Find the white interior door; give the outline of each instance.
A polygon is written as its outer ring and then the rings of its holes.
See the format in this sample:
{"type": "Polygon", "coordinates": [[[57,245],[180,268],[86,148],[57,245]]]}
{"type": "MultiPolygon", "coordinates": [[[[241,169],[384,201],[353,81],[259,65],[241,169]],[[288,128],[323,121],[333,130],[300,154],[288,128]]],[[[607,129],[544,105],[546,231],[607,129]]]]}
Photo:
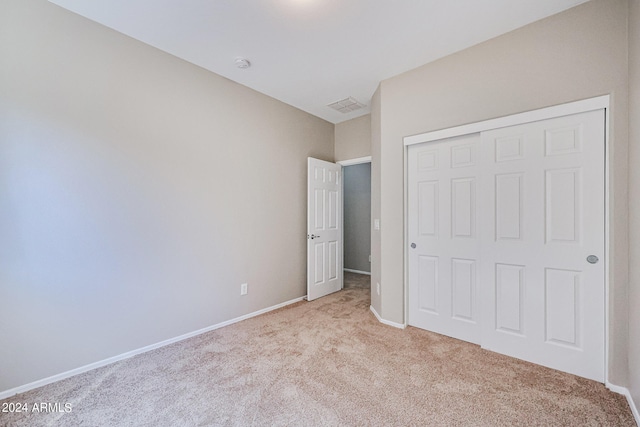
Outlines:
{"type": "Polygon", "coordinates": [[[409,252],[409,295],[408,324],[474,343],[480,343],[479,313],[477,301],[477,283],[479,248],[477,220],[478,159],[480,136],[476,134],[409,147],[409,166],[408,229],[411,248],[409,252]]]}
{"type": "Polygon", "coordinates": [[[342,187],[342,166],[309,157],[308,162],[308,199],[307,222],[307,297],[309,301],[340,290],[343,286],[343,278],[342,187]]]}
{"type": "Polygon", "coordinates": [[[602,382],[605,377],[605,248],[604,109],[483,132],[478,134],[410,146],[408,152],[408,244],[412,246],[408,250],[408,324],[476,343],[487,349],[602,382]]]}
{"type": "Polygon", "coordinates": [[[604,275],[604,213],[604,110],[590,112],[500,129],[482,133],[484,201],[482,225],[483,265],[481,280],[482,303],[484,308],[482,346],[488,349],[595,380],[604,382],[604,356],[605,298],[604,275]]]}

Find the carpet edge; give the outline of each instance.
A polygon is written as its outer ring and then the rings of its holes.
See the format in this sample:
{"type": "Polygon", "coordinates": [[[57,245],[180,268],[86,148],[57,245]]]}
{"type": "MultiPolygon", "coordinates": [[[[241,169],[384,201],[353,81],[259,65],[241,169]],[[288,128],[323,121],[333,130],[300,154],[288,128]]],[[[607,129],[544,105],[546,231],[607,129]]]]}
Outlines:
{"type": "Polygon", "coordinates": [[[175,343],[190,338],[254,317],[261,315],[298,302],[303,301],[307,295],[297,298],[225,321],[162,341],[101,360],[76,368],[38,380],[6,390],[0,392],[0,400],[4,399],[53,383],[105,366],[175,343]]]}

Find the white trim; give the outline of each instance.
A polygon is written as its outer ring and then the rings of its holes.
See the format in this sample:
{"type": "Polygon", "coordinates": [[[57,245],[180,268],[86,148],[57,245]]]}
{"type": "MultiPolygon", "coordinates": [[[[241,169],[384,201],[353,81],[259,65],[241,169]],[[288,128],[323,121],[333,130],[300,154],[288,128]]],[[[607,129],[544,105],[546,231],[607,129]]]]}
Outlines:
{"type": "Polygon", "coordinates": [[[371,272],[362,271],[358,270],[344,268],[343,271],[348,272],[360,274],[367,275],[371,276],[371,272]]]}
{"type": "MultiPolygon", "coordinates": [[[[370,163],[372,162],[372,156],[364,156],[364,157],[345,160],[335,162],[343,167],[350,166],[359,164],[370,163]]],[[[342,248],[343,264],[344,262],[344,179],[342,179],[342,209],[341,211],[343,215],[342,231],[342,248]]],[[[343,268],[343,274],[345,270],[346,271],[361,274],[371,275],[371,273],[357,270],[347,269],[343,268]]],[[[344,289],[344,277],[343,280],[343,284],[342,289],[344,289]]],[[[342,176],[344,177],[344,173],[342,176]]]]}
{"type": "Polygon", "coordinates": [[[403,152],[404,171],[405,171],[403,178],[403,207],[404,211],[403,232],[403,283],[404,301],[403,320],[406,326],[409,322],[409,270],[409,249],[408,251],[409,239],[408,216],[409,215],[408,200],[409,195],[408,184],[409,186],[408,173],[409,162],[408,155],[408,147],[405,146],[403,152]]]}
{"type": "Polygon", "coordinates": [[[405,329],[406,325],[386,320],[381,318],[380,316],[374,308],[374,307],[370,305],[370,309],[380,323],[397,328],[401,329],[405,329]]]}
{"type": "Polygon", "coordinates": [[[606,387],[613,392],[624,395],[627,400],[637,425],[640,426],[640,413],[637,407],[634,402],[630,392],[627,388],[619,386],[606,382],[606,387]]]}
{"type": "Polygon", "coordinates": [[[371,163],[373,157],[369,156],[365,156],[367,157],[363,157],[345,160],[335,162],[343,166],[348,166],[365,163],[371,163]]]}
{"type": "Polygon", "coordinates": [[[612,159],[610,155],[609,139],[610,135],[610,107],[607,100],[607,104],[604,108],[605,112],[605,151],[604,156],[605,160],[604,171],[605,212],[604,213],[605,220],[604,229],[605,233],[604,240],[604,284],[605,288],[604,303],[605,322],[604,349],[604,373],[605,383],[609,385],[609,362],[610,340],[611,334],[609,329],[611,324],[609,317],[613,310],[610,310],[610,262],[611,260],[610,255],[611,217],[611,212],[612,206],[610,202],[613,191],[609,191],[609,186],[611,182],[612,159]]]}
{"type": "MultiPolygon", "coordinates": [[[[344,245],[345,240],[344,237],[345,222],[344,215],[344,196],[345,192],[344,187],[344,166],[338,162],[337,164],[341,166],[340,173],[340,189],[341,199],[340,203],[341,221],[341,227],[340,231],[341,235],[341,248],[340,248],[342,259],[342,264],[343,268],[341,273],[342,277],[341,282],[341,290],[344,289],[344,262],[345,258],[344,245]]],[[[307,275],[308,277],[310,273],[308,270],[307,275]]],[[[309,197],[309,194],[306,196],[309,197]]]]}
{"type": "Polygon", "coordinates": [[[0,400],[44,386],[83,373],[153,350],[162,347],[208,332],[266,313],[303,300],[306,296],[285,302],[263,309],[229,320],[172,338],[134,350],[96,362],[74,369],[42,379],[20,386],[0,392],[0,400]]]}
{"type": "Polygon", "coordinates": [[[610,95],[605,95],[597,97],[530,111],[488,120],[429,132],[403,138],[405,146],[475,133],[526,123],[590,111],[604,108],[609,109],[610,95]]]}

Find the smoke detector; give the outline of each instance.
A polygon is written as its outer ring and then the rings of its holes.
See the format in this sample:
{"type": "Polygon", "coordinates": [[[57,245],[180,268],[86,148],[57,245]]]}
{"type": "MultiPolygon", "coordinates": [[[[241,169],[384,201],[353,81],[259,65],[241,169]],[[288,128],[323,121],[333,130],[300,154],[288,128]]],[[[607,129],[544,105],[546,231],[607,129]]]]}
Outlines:
{"type": "Polygon", "coordinates": [[[242,69],[246,69],[250,67],[251,65],[250,61],[244,58],[240,57],[239,57],[234,60],[236,67],[242,69]]]}
{"type": "Polygon", "coordinates": [[[349,97],[342,100],[334,102],[335,103],[328,104],[328,108],[329,107],[340,112],[344,114],[360,109],[366,106],[358,101],[353,97],[349,97]]]}

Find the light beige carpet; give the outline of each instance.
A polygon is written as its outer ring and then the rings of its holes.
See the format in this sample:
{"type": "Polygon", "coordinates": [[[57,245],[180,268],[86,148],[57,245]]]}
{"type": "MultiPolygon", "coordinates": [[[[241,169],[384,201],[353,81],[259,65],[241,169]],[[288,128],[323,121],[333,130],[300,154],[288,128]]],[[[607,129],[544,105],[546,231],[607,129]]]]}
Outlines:
{"type": "Polygon", "coordinates": [[[467,343],[410,327],[404,331],[380,324],[369,310],[369,285],[366,277],[349,275],[345,290],[312,302],[303,302],[29,392],[1,402],[48,402],[71,403],[73,412],[48,414],[0,414],[0,425],[19,426],[269,426],[276,425],[309,426],[331,425],[440,426],[501,426],[524,425],[555,426],[635,426],[626,398],[609,391],[601,384],[486,351],[467,343]]]}

